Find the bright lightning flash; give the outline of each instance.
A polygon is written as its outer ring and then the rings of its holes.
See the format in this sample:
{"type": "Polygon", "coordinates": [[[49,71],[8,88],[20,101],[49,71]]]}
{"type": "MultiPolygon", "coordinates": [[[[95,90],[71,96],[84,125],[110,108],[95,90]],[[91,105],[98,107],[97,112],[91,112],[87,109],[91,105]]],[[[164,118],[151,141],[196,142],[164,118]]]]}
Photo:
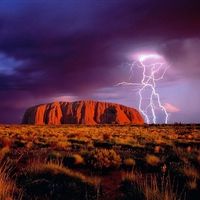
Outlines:
{"type": "Polygon", "coordinates": [[[131,64],[127,64],[130,65],[130,75],[131,73],[130,79],[132,78],[133,74],[133,68],[136,66],[140,68],[142,68],[142,79],[140,83],[124,82],[118,83],[117,86],[122,85],[126,86],[128,85],[137,86],[141,86],[138,93],[139,95],[139,110],[144,116],[147,123],[149,124],[150,122],[149,115],[148,117],[147,110],[150,109],[151,111],[153,120],[152,120],[155,125],[156,123],[156,119],[157,119],[155,111],[155,109],[157,109],[155,104],[157,104],[159,108],[163,111],[164,111],[165,117],[165,123],[167,124],[169,116],[164,106],[161,104],[160,97],[156,90],[156,82],[162,79],[163,79],[164,75],[169,67],[170,65],[165,68],[159,78],[156,78],[156,74],[158,74],[158,73],[164,65],[164,63],[158,62],[148,65],[147,65],[143,62],[148,59],[157,59],[161,57],[158,55],[151,54],[149,55],[144,55],[140,56],[138,60],[137,60],[131,64]],[[151,90],[150,91],[149,103],[144,110],[143,108],[142,110],[143,94],[142,96],[143,92],[147,89],[151,90]]]}

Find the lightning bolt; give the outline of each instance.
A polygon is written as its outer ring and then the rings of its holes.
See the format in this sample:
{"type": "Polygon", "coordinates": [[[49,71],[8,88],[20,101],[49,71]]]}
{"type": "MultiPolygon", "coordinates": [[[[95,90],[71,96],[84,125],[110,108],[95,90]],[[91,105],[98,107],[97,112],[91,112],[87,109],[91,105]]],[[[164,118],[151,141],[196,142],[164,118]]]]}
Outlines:
{"type": "Polygon", "coordinates": [[[163,79],[164,76],[167,70],[170,66],[170,65],[166,67],[163,71],[163,72],[159,78],[156,78],[156,74],[161,71],[161,67],[162,69],[165,63],[157,62],[149,65],[145,65],[144,62],[147,58],[157,58],[157,55],[148,55],[146,56],[142,56],[137,60],[131,64],[126,63],[130,66],[130,75],[129,79],[133,78],[134,72],[134,67],[138,66],[136,67],[142,68],[142,79],[140,83],[124,82],[118,83],[116,86],[122,85],[127,86],[140,86],[138,93],[139,95],[139,111],[144,115],[145,119],[145,120],[149,125],[150,121],[147,111],[149,108],[151,111],[153,120],[152,120],[155,125],[157,119],[155,111],[157,109],[155,105],[155,103],[157,103],[159,108],[163,111],[164,111],[165,117],[165,123],[167,124],[169,117],[169,113],[168,115],[167,111],[163,105],[161,104],[160,97],[156,90],[156,82],[162,79],[163,79]],[[143,96],[142,94],[146,89],[150,89],[151,93],[150,92],[149,103],[145,109],[142,109],[143,96]]]}

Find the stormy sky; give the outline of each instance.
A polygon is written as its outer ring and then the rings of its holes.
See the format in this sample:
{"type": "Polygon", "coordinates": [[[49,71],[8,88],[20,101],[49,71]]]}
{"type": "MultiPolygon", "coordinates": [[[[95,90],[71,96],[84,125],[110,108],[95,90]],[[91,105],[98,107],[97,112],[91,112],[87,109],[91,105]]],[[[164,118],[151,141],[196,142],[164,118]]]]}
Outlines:
{"type": "MultiPolygon", "coordinates": [[[[108,1],[100,0],[70,0],[66,1],[24,0],[1,0],[0,5],[0,123],[21,123],[24,112],[29,107],[39,104],[61,101],[94,100],[118,103],[139,109],[140,96],[138,92],[142,87],[141,83],[143,72],[141,66],[136,66],[130,71],[131,64],[146,56],[145,63],[151,69],[153,63],[162,63],[162,67],[157,71],[154,78],[160,78],[163,74],[163,78],[156,81],[156,91],[160,97],[160,101],[169,115],[168,123],[180,122],[185,123],[200,123],[200,117],[200,27],[200,3],[196,1],[171,1],[157,0],[149,1],[143,0],[139,1],[113,0],[108,1]],[[119,82],[139,83],[127,86],[117,85],[119,82]]],[[[151,122],[152,114],[149,104],[152,88],[147,86],[142,92],[143,97],[142,110],[146,112],[151,122]]],[[[155,102],[156,123],[165,123],[165,114],[155,102]]],[[[156,102],[156,95],[152,98],[156,102]]],[[[147,78],[151,76],[148,73],[147,78]]]]}

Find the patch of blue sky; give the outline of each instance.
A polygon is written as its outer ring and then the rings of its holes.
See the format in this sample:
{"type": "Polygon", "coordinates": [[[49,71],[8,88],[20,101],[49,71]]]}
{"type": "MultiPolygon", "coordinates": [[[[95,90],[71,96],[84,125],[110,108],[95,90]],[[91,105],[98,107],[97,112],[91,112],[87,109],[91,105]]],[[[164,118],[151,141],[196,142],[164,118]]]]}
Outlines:
{"type": "Polygon", "coordinates": [[[11,57],[8,56],[3,53],[0,53],[0,74],[4,74],[9,75],[15,73],[15,69],[23,64],[25,62],[22,60],[16,60],[15,58],[11,57]]]}

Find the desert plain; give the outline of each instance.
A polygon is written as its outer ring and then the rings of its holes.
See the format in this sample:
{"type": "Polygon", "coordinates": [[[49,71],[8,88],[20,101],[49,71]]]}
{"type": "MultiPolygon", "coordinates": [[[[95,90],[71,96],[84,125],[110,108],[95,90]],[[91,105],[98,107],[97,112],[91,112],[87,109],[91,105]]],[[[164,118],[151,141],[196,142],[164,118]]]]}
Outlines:
{"type": "Polygon", "coordinates": [[[96,199],[100,200],[113,199],[119,200],[132,199],[145,199],[149,200],[164,199],[187,199],[199,200],[200,190],[200,124],[187,124],[175,123],[173,124],[152,124],[136,125],[132,124],[118,125],[114,124],[92,125],[0,125],[0,160],[1,164],[0,169],[0,199],[44,200],[69,199],[96,199]]]}

